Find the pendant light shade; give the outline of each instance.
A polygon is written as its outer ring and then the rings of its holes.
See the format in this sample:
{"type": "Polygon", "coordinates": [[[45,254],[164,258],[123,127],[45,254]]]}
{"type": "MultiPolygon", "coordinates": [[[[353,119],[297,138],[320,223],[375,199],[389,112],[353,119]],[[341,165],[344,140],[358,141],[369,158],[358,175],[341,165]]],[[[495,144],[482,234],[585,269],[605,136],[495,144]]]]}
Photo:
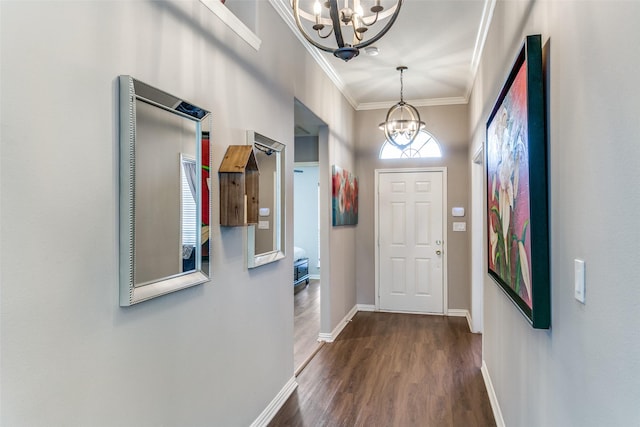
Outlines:
{"type": "Polygon", "coordinates": [[[384,122],[378,126],[384,131],[387,141],[398,148],[403,149],[412,144],[420,131],[425,127],[425,123],[421,119],[418,110],[413,106],[405,102],[403,98],[403,72],[408,68],[404,66],[400,66],[396,68],[400,73],[401,88],[400,97],[400,101],[389,109],[384,122]]]}
{"type": "Polygon", "coordinates": [[[394,23],[401,8],[403,0],[292,0],[293,13],[298,29],[307,41],[319,49],[333,54],[346,62],[359,55],[359,50],[372,44],[384,36],[394,23]],[[365,8],[369,9],[365,14],[365,8]]]}

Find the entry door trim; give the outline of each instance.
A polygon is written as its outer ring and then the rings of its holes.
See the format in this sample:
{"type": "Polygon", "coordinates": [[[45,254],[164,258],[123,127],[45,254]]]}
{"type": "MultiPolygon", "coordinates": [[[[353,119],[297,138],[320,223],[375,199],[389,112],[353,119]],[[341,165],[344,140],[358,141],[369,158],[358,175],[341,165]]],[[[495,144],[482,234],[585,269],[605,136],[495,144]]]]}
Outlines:
{"type": "Polygon", "coordinates": [[[380,248],[379,243],[379,180],[380,174],[399,173],[442,172],[442,193],[443,237],[444,239],[442,264],[443,262],[443,314],[446,316],[448,312],[448,266],[447,262],[448,256],[448,220],[447,211],[448,201],[447,194],[448,180],[446,167],[428,167],[424,168],[408,168],[378,169],[374,169],[375,179],[374,203],[375,231],[374,243],[375,249],[375,310],[380,312],[379,265],[380,248]]]}

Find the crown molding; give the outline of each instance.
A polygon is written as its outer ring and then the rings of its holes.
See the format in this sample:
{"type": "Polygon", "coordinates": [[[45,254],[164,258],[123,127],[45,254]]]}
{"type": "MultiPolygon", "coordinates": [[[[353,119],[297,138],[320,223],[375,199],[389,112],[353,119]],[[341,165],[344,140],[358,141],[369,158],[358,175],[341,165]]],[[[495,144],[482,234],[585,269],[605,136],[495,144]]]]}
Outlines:
{"type": "Polygon", "coordinates": [[[466,98],[469,99],[477,74],[479,66],[486,40],[491,24],[497,0],[485,0],[480,24],[479,26],[471,62],[471,70],[467,88],[466,98]]]}
{"type": "MultiPolygon", "coordinates": [[[[435,106],[453,105],[468,104],[468,98],[460,96],[460,97],[439,98],[410,100],[404,101],[416,107],[435,106]]],[[[369,103],[362,103],[357,106],[356,110],[369,110],[388,109],[393,105],[392,102],[373,102],[369,103]]]]}
{"type": "MultiPolygon", "coordinates": [[[[326,59],[324,53],[307,42],[303,35],[299,32],[294,19],[290,0],[269,0],[269,2],[289,27],[296,37],[353,108],[358,111],[367,110],[385,109],[391,107],[393,103],[385,102],[358,103],[349,92],[344,82],[326,59]]],[[[467,86],[465,95],[456,97],[421,99],[406,101],[416,107],[467,104],[475,81],[476,76],[497,0],[485,0],[482,16],[477,35],[470,67],[471,71],[467,86]]]]}
{"type": "Polygon", "coordinates": [[[269,0],[269,2],[289,27],[293,33],[320,67],[343,95],[352,107],[356,110],[358,105],[353,97],[349,93],[344,83],[335,70],[325,58],[323,52],[308,43],[297,27],[294,19],[291,5],[288,0],[269,0]]]}

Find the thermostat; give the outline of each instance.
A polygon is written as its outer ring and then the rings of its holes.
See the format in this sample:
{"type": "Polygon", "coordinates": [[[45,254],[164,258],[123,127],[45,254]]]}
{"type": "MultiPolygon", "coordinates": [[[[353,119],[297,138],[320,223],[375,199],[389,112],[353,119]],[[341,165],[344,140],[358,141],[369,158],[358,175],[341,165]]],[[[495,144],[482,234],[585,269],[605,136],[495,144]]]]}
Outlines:
{"type": "Polygon", "coordinates": [[[465,215],[465,211],[464,207],[453,207],[452,210],[452,216],[457,217],[462,217],[465,215]]]}

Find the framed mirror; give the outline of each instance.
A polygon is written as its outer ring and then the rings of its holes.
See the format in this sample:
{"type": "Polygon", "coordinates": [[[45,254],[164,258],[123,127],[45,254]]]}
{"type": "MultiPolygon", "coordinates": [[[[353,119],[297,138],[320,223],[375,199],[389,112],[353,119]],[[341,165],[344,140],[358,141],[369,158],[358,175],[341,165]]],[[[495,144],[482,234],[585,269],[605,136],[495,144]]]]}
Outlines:
{"type": "Polygon", "coordinates": [[[248,268],[254,268],[284,258],[284,238],[285,234],[284,217],[284,163],[285,145],[252,131],[247,131],[247,137],[248,143],[253,145],[259,172],[259,210],[258,223],[247,225],[247,245],[248,249],[247,260],[248,268]]]}
{"type": "Polygon", "coordinates": [[[209,268],[210,180],[209,176],[210,154],[210,112],[124,74],[119,76],[120,138],[120,306],[126,306],[209,281],[209,268]]]}

